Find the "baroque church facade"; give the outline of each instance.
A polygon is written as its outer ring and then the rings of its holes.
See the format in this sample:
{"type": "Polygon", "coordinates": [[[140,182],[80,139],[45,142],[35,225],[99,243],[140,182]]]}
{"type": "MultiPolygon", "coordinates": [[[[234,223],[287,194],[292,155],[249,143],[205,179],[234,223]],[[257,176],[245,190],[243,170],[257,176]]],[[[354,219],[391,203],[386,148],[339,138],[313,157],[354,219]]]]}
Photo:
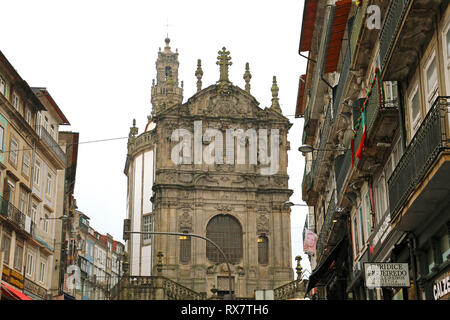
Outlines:
{"type": "Polygon", "coordinates": [[[218,61],[220,76],[216,83],[202,89],[202,71],[200,59],[195,74],[197,78],[197,92],[183,104],[183,83],[178,80],[178,51],[172,52],[168,37],[163,50],[159,50],[156,65],[157,76],[152,85],[151,92],[152,111],[144,132],[139,133],[134,121],[128,138],[128,150],[124,172],[128,177],[127,217],[131,222],[131,231],[173,232],[199,235],[212,241],[190,236],[131,234],[127,244],[129,259],[129,272],[131,276],[152,276],[158,268],[163,276],[199,293],[226,295],[229,289],[230,271],[232,289],[236,297],[251,297],[255,290],[273,289],[293,280],[290,225],[290,207],[286,205],[292,192],[288,187],[287,165],[289,144],[287,136],[291,123],[283,116],[278,99],[278,89],[275,76],[272,85],[272,105],[262,109],[250,92],[250,73],[248,63],[244,72],[245,90],[236,86],[228,79],[228,69],[232,62],[228,51],[224,48],[219,52],[218,61]],[[222,254],[211,242],[222,248],[222,254]]]}

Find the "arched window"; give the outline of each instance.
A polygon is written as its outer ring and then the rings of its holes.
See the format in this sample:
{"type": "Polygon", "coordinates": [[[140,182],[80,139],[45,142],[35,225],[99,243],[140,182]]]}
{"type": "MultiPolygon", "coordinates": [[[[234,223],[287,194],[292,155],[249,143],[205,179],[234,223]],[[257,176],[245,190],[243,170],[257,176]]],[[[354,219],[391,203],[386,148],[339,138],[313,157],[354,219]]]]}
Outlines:
{"type": "Polygon", "coordinates": [[[165,79],[167,80],[169,77],[171,72],[171,68],[170,66],[166,66],[165,69],[165,79]]]}
{"type": "Polygon", "coordinates": [[[258,263],[261,264],[268,264],[268,248],[269,250],[268,242],[268,238],[264,235],[262,235],[258,237],[258,263]]]}
{"type": "MultiPolygon", "coordinates": [[[[217,215],[209,221],[206,230],[206,236],[220,247],[226,256],[228,261],[232,263],[238,263],[242,257],[242,229],[240,224],[237,219],[229,215],[217,215]]],[[[215,246],[208,242],[207,241],[206,252],[207,258],[211,261],[217,263],[225,262],[223,257],[215,246]]]]}

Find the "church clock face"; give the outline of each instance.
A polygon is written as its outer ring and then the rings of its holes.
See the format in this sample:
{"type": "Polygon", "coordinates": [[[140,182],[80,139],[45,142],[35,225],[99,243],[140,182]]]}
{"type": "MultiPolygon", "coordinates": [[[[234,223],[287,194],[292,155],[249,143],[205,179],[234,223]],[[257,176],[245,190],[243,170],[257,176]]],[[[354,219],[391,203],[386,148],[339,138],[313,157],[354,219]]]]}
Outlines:
{"type": "Polygon", "coordinates": [[[284,205],[292,193],[288,188],[287,161],[287,133],[291,123],[282,115],[278,100],[278,88],[274,77],[272,85],[272,106],[261,110],[258,102],[250,93],[250,72],[248,63],[244,69],[245,90],[234,84],[228,79],[228,70],[232,63],[230,52],[223,48],[218,53],[219,80],[203,89],[201,60],[194,71],[198,91],[183,104],[183,82],[178,82],[178,51],[173,52],[169,46],[170,40],[166,38],[166,47],[158,52],[156,81],[152,86],[152,110],[145,131],[140,133],[134,124],[130,131],[125,172],[128,178],[127,215],[134,230],[180,233],[181,236],[155,235],[147,236],[133,235],[127,243],[130,263],[130,275],[151,276],[158,274],[197,292],[204,292],[209,297],[215,292],[220,295],[229,293],[229,269],[231,274],[233,293],[239,297],[250,297],[256,289],[273,289],[293,280],[290,239],[290,209],[284,205]],[[193,233],[207,238],[221,248],[222,254],[216,247],[204,239],[187,236],[193,233]],[[264,170],[270,168],[270,161],[276,162],[276,171],[264,170]],[[270,136],[274,131],[279,135],[272,145],[270,136]]]}

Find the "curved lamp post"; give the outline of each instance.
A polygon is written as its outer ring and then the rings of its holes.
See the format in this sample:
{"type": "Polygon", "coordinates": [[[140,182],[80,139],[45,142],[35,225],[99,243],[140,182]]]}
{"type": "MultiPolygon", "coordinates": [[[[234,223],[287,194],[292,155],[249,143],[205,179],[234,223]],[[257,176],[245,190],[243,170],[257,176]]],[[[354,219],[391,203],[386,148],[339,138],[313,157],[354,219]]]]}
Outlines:
{"type": "Polygon", "coordinates": [[[303,153],[310,153],[314,151],[346,151],[350,150],[349,148],[345,148],[329,149],[317,149],[315,148],[310,145],[303,145],[299,147],[298,150],[303,153]]]}

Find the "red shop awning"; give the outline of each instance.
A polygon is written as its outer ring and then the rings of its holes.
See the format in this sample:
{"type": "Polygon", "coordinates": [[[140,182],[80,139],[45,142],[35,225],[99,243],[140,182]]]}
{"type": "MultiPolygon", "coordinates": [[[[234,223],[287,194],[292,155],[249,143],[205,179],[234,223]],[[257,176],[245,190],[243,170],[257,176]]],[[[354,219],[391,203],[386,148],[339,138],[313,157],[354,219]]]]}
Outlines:
{"type": "Polygon", "coordinates": [[[1,284],[2,299],[4,298],[2,297],[7,297],[8,299],[19,300],[33,300],[21,292],[16,289],[15,289],[3,282],[1,284]]]}

